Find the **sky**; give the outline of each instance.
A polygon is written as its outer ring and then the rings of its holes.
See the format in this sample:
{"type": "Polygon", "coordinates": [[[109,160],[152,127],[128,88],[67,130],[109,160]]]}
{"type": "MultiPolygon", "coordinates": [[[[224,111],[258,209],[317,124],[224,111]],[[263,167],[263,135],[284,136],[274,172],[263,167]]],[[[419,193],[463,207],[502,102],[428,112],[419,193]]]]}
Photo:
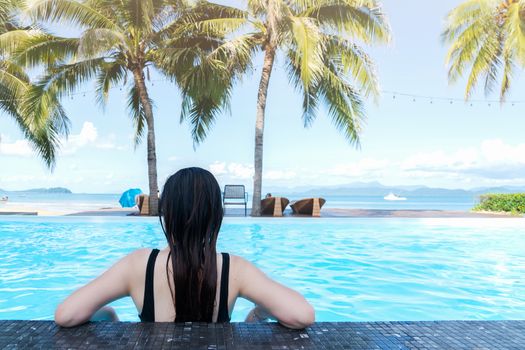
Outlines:
{"type": "MultiPolygon", "coordinates": [[[[333,186],[359,182],[378,181],[385,185],[419,185],[448,188],[470,188],[505,185],[525,186],[525,97],[519,94],[525,87],[523,73],[517,72],[508,100],[519,102],[499,105],[497,93],[486,98],[481,89],[473,95],[473,103],[460,101],[464,95],[465,79],[453,85],[448,84],[445,57],[447,49],[440,39],[446,13],[462,2],[457,0],[424,1],[418,0],[384,0],[383,6],[392,28],[393,42],[385,47],[365,47],[376,63],[382,94],[377,102],[370,100],[366,102],[367,120],[360,138],[360,148],[351,145],[334,126],[323,108],[310,128],[304,128],[301,117],[301,98],[289,83],[282,64],[283,60],[278,58],[269,86],[264,143],[263,193],[287,188],[333,186]],[[429,98],[406,96],[402,94],[433,97],[429,98]]],[[[146,141],[134,148],[132,123],[127,113],[125,93],[117,87],[111,91],[108,105],[103,109],[96,104],[93,94],[94,84],[87,84],[74,97],[64,99],[63,103],[72,123],[70,137],[63,142],[54,172],[50,171],[30,148],[15,124],[8,116],[0,114],[0,188],[8,190],[62,186],[78,193],[118,193],[130,187],[138,187],[147,190],[146,141]]],[[[253,158],[256,99],[262,56],[258,55],[254,64],[255,69],[235,87],[231,104],[231,112],[222,114],[203,143],[194,147],[188,123],[179,123],[181,99],[176,86],[154,75],[148,85],[154,104],[159,184],[161,188],[168,176],[183,167],[200,166],[213,172],[221,184],[244,184],[251,192],[253,178],[253,158]]]]}

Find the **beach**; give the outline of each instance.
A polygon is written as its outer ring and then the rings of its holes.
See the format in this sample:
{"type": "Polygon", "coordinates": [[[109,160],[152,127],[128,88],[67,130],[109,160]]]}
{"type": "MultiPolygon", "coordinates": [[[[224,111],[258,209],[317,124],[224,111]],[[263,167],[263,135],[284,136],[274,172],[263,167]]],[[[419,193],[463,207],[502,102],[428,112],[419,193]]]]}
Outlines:
{"type": "MultiPolygon", "coordinates": [[[[504,213],[490,213],[470,212],[477,202],[474,196],[429,195],[425,196],[411,196],[407,201],[388,201],[379,195],[369,195],[339,196],[329,195],[324,197],[327,203],[321,209],[321,217],[350,218],[403,218],[442,218],[473,217],[514,217],[504,213]]],[[[8,192],[9,200],[5,202],[0,202],[0,216],[7,215],[69,216],[140,216],[137,207],[122,208],[119,202],[120,194],[41,193],[8,192]]],[[[244,216],[244,207],[227,205],[225,209],[225,216],[244,216]]],[[[308,197],[307,193],[290,193],[284,195],[291,200],[308,197]]],[[[284,212],[284,217],[292,217],[292,212],[289,205],[284,212]]],[[[247,204],[251,204],[250,197],[247,204]]]]}

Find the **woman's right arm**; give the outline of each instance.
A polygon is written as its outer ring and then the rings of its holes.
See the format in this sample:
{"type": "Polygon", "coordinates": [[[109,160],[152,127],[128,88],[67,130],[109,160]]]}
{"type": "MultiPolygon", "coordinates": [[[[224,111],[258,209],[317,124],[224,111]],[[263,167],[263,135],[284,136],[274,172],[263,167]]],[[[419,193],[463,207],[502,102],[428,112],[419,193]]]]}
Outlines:
{"type": "Polygon", "coordinates": [[[278,322],[287,327],[297,329],[301,329],[310,326],[315,320],[315,313],[313,308],[301,294],[267,277],[263,272],[248,261],[240,257],[236,257],[236,265],[238,266],[239,290],[239,295],[253,302],[263,310],[259,310],[268,313],[275,318],[278,322]]]}

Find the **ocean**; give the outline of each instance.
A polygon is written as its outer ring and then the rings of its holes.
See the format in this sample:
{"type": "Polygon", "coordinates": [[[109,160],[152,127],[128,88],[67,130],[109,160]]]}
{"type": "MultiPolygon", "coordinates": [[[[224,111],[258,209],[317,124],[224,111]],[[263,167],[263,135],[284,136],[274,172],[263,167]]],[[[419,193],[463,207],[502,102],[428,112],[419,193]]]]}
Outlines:
{"type": "MultiPolygon", "coordinates": [[[[385,201],[382,196],[325,196],[326,202],[324,208],[365,209],[381,209],[386,210],[399,209],[422,210],[452,210],[467,211],[477,204],[477,198],[473,195],[456,195],[452,196],[408,196],[406,201],[385,201]]],[[[85,194],[13,192],[7,192],[0,195],[9,195],[8,203],[0,202],[0,209],[23,207],[55,212],[74,212],[107,208],[120,208],[119,199],[121,194],[85,194]]],[[[294,200],[308,197],[300,194],[286,195],[289,200],[294,200]]],[[[251,197],[247,205],[251,206],[251,197]]]]}

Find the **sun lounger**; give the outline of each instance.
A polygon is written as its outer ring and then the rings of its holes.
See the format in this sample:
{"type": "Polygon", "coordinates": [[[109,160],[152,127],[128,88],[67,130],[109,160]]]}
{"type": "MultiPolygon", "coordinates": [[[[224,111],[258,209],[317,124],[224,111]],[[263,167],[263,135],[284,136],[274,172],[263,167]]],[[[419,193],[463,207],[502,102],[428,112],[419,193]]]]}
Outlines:
{"type": "Polygon", "coordinates": [[[145,194],[140,194],[135,197],[135,202],[139,210],[140,215],[149,215],[149,196],[145,194]]]}
{"type": "Polygon", "coordinates": [[[277,217],[282,216],[285,209],[289,202],[288,198],[282,197],[269,197],[261,200],[261,214],[264,215],[273,216],[277,217]]]}
{"type": "Polygon", "coordinates": [[[325,204],[326,200],[322,198],[308,198],[294,201],[290,205],[294,214],[307,215],[318,217],[320,216],[320,211],[323,205],[325,204]]]}

